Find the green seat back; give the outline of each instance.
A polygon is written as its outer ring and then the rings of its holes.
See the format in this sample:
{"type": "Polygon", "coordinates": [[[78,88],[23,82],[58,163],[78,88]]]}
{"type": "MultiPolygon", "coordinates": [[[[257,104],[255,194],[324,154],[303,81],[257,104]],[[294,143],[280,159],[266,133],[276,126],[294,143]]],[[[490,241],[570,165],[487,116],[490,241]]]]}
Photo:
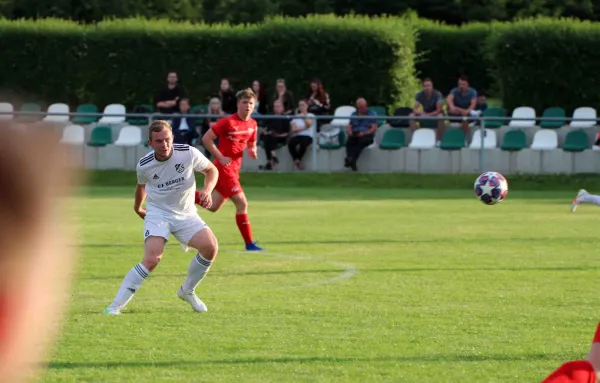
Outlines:
{"type": "Polygon", "coordinates": [[[511,130],[506,132],[503,138],[503,141],[501,145],[501,149],[505,151],[518,151],[523,149],[527,147],[527,139],[526,135],[523,131],[519,130],[511,130]]]}
{"type": "Polygon", "coordinates": [[[558,129],[566,125],[566,113],[564,109],[560,107],[552,107],[545,109],[542,116],[543,118],[550,117],[555,118],[559,118],[562,120],[546,121],[542,120],[540,124],[541,128],[552,129],[558,129]]]}
{"type": "MultiPolygon", "coordinates": [[[[35,103],[23,103],[21,106],[20,111],[23,112],[41,112],[42,110],[41,106],[39,104],[35,103]]],[[[19,116],[18,116],[17,120],[22,121],[38,121],[42,119],[44,115],[21,115],[19,116]]]]}
{"type": "MultiPolygon", "coordinates": [[[[93,123],[98,120],[98,116],[81,116],[75,115],[70,121],[75,124],[85,125],[93,123]]],[[[81,104],[76,108],[76,113],[98,113],[98,107],[93,104],[81,104]]]]}
{"type": "Polygon", "coordinates": [[[431,119],[428,118],[426,119],[417,120],[420,127],[423,128],[437,128],[439,120],[431,119]]]}
{"type": "Polygon", "coordinates": [[[573,152],[580,152],[585,150],[589,148],[590,144],[588,135],[585,131],[581,130],[572,130],[567,134],[565,138],[565,142],[563,146],[563,150],[573,152]]]}
{"type": "MultiPolygon", "coordinates": [[[[494,107],[486,109],[483,113],[481,117],[506,117],[506,112],[503,108],[494,107]]],[[[508,125],[508,121],[499,119],[491,119],[485,121],[485,128],[492,129],[499,128],[503,126],[508,125]]]]}
{"type": "Polygon", "coordinates": [[[404,131],[397,128],[393,128],[386,131],[383,136],[380,145],[379,144],[380,149],[387,150],[394,150],[399,149],[406,146],[406,136],[404,131]]]}
{"type": "MultiPolygon", "coordinates": [[[[129,125],[139,126],[148,125],[149,123],[148,118],[142,117],[128,117],[126,121],[129,125]]],[[[130,111],[133,113],[146,113],[151,114],[154,110],[153,106],[148,104],[143,104],[141,105],[137,105],[130,111]]]]}
{"type": "Polygon", "coordinates": [[[456,128],[452,128],[445,131],[440,144],[440,148],[443,150],[459,150],[465,147],[465,135],[462,129],[456,128]]]}
{"type": "Polygon", "coordinates": [[[88,143],[89,146],[96,146],[98,147],[107,145],[112,143],[112,129],[107,126],[97,126],[92,131],[90,139],[88,143]]]}
{"type": "MultiPolygon", "coordinates": [[[[193,107],[192,107],[190,111],[190,114],[207,114],[209,109],[209,105],[197,105],[193,107]]],[[[197,118],[196,120],[197,124],[202,124],[204,119],[202,118],[197,118]]]]}
{"type": "MultiPolygon", "coordinates": [[[[368,109],[374,112],[379,116],[386,116],[386,111],[385,107],[381,106],[372,106],[368,108],[368,109]]],[[[377,121],[378,125],[383,125],[381,124],[385,123],[385,120],[382,119],[377,121]]]]}

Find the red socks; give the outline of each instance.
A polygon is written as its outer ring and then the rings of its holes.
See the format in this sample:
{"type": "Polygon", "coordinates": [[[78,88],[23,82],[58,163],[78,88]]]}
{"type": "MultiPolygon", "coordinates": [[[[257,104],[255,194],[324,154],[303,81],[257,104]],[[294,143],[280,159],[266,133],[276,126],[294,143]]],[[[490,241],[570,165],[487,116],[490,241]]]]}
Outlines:
{"type": "Polygon", "coordinates": [[[200,204],[200,191],[196,190],[195,193],[195,204],[201,205],[200,204]]]}
{"type": "Polygon", "coordinates": [[[253,242],[252,237],[252,233],[250,223],[247,214],[236,214],[236,222],[240,232],[245,242],[245,244],[250,244],[253,242]]]}

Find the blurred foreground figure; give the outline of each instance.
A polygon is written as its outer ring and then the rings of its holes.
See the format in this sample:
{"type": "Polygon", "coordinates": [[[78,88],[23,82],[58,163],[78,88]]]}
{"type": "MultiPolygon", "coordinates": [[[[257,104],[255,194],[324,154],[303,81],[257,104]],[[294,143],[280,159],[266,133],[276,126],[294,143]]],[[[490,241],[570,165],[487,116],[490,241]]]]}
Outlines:
{"type": "Polygon", "coordinates": [[[566,363],[561,366],[545,379],[541,383],[599,383],[600,381],[598,372],[600,371],[600,324],[599,324],[595,334],[589,354],[585,360],[571,361],[566,363]]]}
{"type": "Polygon", "coordinates": [[[42,125],[38,128],[21,126],[17,127],[1,122],[0,127],[1,144],[0,149],[0,381],[11,383],[27,382],[33,379],[47,356],[48,349],[58,332],[62,311],[67,301],[74,250],[66,241],[75,237],[68,235],[65,208],[62,197],[66,197],[74,180],[67,170],[68,158],[67,149],[59,146],[58,138],[49,133],[52,129],[42,125]]]}

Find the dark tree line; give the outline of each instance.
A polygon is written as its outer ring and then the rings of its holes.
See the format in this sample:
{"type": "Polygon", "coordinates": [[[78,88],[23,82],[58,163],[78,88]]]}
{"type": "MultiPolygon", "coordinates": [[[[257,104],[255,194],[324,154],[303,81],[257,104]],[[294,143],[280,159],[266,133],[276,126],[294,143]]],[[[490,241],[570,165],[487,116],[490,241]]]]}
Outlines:
{"type": "Polygon", "coordinates": [[[167,18],[197,22],[203,21],[208,23],[221,22],[241,23],[258,22],[271,15],[301,16],[312,13],[334,13],[340,15],[352,13],[370,15],[398,15],[410,10],[416,11],[420,17],[444,21],[451,24],[459,24],[472,21],[512,20],[516,18],[540,15],[556,17],[563,16],[591,20],[600,20],[600,1],[596,0],[408,0],[215,0],[54,0],[50,1],[38,0],[0,0],[0,15],[9,19],[48,17],[55,17],[93,23],[108,17],[122,18],[139,16],[151,18],[167,18]]]}

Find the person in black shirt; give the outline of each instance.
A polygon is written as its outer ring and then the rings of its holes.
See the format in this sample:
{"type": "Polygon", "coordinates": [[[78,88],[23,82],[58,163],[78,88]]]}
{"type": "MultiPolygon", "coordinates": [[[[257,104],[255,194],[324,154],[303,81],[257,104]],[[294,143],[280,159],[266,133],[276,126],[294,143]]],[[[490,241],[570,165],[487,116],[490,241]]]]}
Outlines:
{"type": "MultiPolygon", "coordinates": [[[[273,163],[278,164],[279,162],[275,152],[279,144],[285,144],[290,132],[290,120],[287,118],[277,118],[275,119],[267,119],[266,124],[265,131],[262,136],[264,150],[267,158],[267,162],[263,169],[270,170],[273,168],[273,163]]],[[[283,115],[284,109],[284,104],[278,100],[273,103],[273,111],[275,115],[283,115]]]]}
{"type": "Polygon", "coordinates": [[[186,93],[182,86],[178,84],[177,72],[169,72],[167,79],[167,87],[160,90],[155,97],[155,104],[159,113],[166,114],[171,114],[179,112],[179,102],[181,99],[186,97],[186,93]]]}
{"type": "Polygon", "coordinates": [[[237,112],[237,101],[234,90],[231,86],[229,80],[226,78],[222,78],[220,88],[218,95],[218,97],[221,101],[223,111],[227,114],[233,114],[237,112]]]}

